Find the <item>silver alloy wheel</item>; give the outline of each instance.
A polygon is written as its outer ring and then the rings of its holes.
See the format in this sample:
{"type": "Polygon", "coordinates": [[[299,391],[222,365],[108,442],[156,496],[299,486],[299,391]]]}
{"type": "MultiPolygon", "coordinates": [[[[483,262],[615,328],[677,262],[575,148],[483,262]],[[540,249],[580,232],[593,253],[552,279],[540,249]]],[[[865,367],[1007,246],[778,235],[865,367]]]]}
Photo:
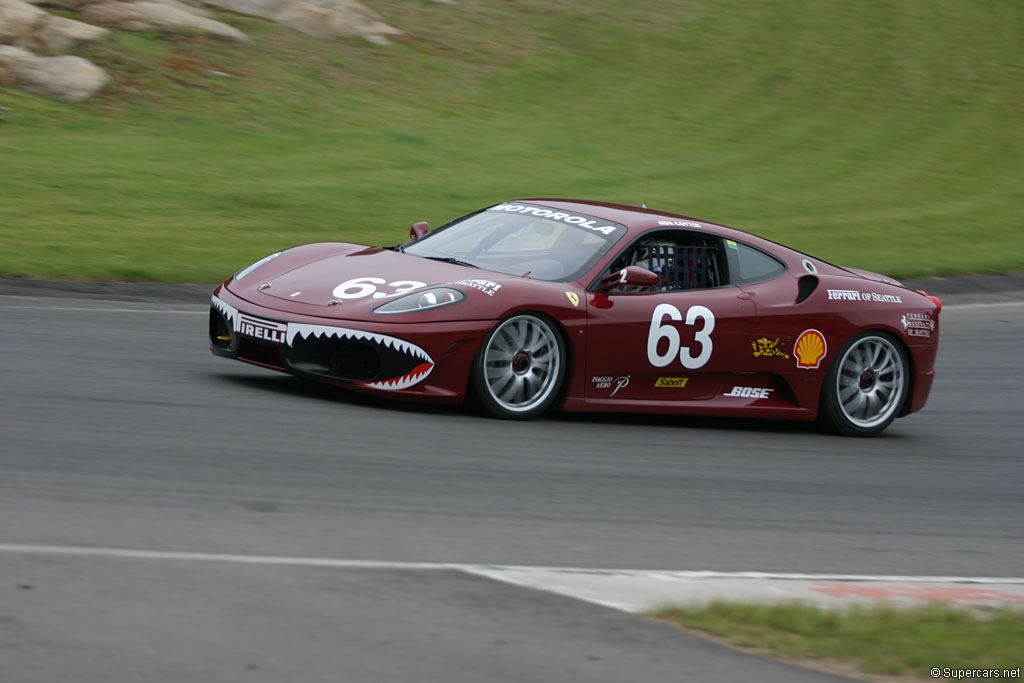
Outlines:
{"type": "Polygon", "coordinates": [[[864,429],[870,429],[886,422],[901,405],[905,388],[905,371],[903,357],[892,342],[881,336],[866,336],[853,343],[840,360],[838,372],[835,377],[838,406],[844,416],[851,424],[864,429]]]}
{"type": "Polygon", "coordinates": [[[560,346],[554,330],[542,320],[530,315],[519,315],[507,319],[496,328],[487,341],[483,357],[484,385],[491,398],[503,409],[511,413],[526,413],[544,403],[556,388],[559,381],[561,361],[560,346]]]}

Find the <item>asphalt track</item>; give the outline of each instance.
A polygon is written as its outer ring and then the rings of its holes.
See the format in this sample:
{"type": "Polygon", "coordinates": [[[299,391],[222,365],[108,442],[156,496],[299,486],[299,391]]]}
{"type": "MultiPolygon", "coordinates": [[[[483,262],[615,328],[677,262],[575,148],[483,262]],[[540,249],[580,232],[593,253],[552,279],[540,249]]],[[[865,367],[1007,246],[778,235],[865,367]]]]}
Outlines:
{"type": "Polygon", "coordinates": [[[895,423],[880,439],[858,440],[822,435],[805,424],[659,417],[559,416],[531,423],[497,422],[449,410],[377,402],[214,357],[205,348],[206,309],[202,305],[0,295],[0,549],[0,630],[0,681],[532,681],[829,680],[822,676],[734,653],[627,614],[453,572],[64,555],[11,550],[15,544],[382,561],[654,569],[1019,577],[1024,561],[1024,482],[1021,344],[1024,339],[1024,293],[945,297],[937,382],[926,410],[895,423]]]}

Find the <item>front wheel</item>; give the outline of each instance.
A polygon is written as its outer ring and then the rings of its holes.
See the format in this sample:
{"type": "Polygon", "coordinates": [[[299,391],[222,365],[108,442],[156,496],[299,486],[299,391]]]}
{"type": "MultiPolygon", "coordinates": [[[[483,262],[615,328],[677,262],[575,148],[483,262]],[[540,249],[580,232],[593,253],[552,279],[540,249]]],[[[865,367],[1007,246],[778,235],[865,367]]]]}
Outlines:
{"type": "Polygon", "coordinates": [[[906,353],[902,346],[884,333],[870,331],[858,334],[844,344],[830,366],[826,376],[822,396],[821,419],[834,430],[847,436],[873,436],[884,430],[896,417],[906,398],[909,382],[909,364],[906,353]]]}
{"type": "Polygon", "coordinates": [[[520,314],[505,319],[489,335],[479,350],[474,363],[472,381],[474,392],[486,412],[496,417],[516,419],[527,419],[543,413],[557,397],[565,375],[565,346],[560,334],[548,321],[534,314],[520,314]]]}

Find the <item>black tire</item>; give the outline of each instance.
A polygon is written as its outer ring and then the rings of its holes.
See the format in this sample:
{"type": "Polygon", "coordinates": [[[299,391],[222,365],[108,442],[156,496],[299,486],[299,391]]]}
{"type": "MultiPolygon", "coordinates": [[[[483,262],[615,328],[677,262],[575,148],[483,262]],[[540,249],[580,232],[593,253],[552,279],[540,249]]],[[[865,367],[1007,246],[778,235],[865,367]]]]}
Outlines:
{"type": "Polygon", "coordinates": [[[529,419],[544,413],[559,396],[566,373],[566,356],[564,340],[555,325],[539,315],[524,313],[511,316],[500,322],[481,345],[474,361],[471,379],[472,393],[482,411],[495,417],[510,419],[529,419]]]}
{"type": "Polygon", "coordinates": [[[910,365],[906,351],[900,342],[888,334],[880,331],[867,331],[855,335],[844,344],[833,360],[826,374],[821,399],[819,418],[825,426],[840,434],[861,437],[874,436],[886,429],[901,411],[909,393],[910,365]]]}

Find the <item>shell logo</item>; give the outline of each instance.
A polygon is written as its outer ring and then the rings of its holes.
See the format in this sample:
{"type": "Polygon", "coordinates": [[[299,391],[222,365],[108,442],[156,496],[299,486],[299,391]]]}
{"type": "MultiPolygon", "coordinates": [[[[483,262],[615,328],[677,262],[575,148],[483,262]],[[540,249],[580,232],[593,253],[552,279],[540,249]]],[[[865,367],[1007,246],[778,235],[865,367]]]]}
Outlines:
{"type": "Polygon", "coordinates": [[[817,369],[827,352],[827,343],[822,333],[814,329],[808,329],[801,333],[796,340],[794,348],[798,368],[809,369],[817,369]]]}

